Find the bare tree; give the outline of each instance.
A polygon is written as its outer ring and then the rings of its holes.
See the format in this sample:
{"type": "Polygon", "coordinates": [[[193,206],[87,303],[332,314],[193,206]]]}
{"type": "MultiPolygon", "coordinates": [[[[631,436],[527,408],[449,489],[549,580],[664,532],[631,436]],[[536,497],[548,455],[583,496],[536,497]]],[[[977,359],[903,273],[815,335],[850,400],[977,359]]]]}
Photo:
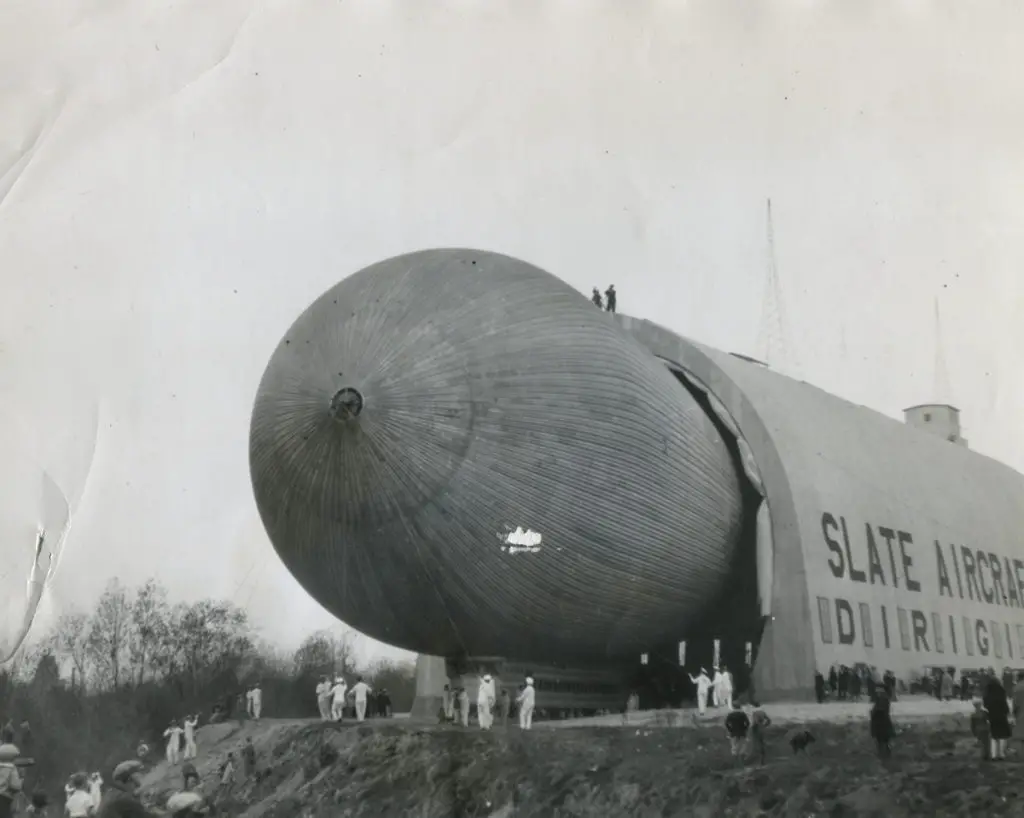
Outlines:
{"type": "Polygon", "coordinates": [[[131,606],[131,628],[128,651],[132,670],[132,677],[136,684],[142,684],[146,679],[147,671],[152,677],[160,668],[159,658],[162,646],[167,644],[170,633],[169,623],[170,611],[166,590],[151,578],[137,590],[131,606]]]}
{"type": "Polygon", "coordinates": [[[127,590],[117,579],[113,579],[108,584],[101,597],[92,618],[88,642],[90,657],[99,674],[99,681],[117,689],[123,680],[122,676],[131,633],[131,604],[127,590]]]}
{"type": "Polygon", "coordinates": [[[174,626],[174,637],[180,670],[190,679],[194,691],[198,689],[204,679],[208,679],[230,670],[236,670],[242,660],[252,649],[251,631],[245,611],[229,603],[203,600],[188,606],[181,606],[177,609],[174,626]]]}
{"type": "Polygon", "coordinates": [[[70,662],[74,670],[75,681],[83,690],[87,682],[89,659],[90,654],[89,643],[90,621],[88,616],[79,612],[72,612],[61,615],[45,643],[60,659],[70,662]]]}
{"type": "Polygon", "coordinates": [[[355,672],[356,666],[353,634],[349,632],[338,635],[322,629],[307,637],[296,651],[294,657],[295,673],[308,675],[341,674],[351,675],[355,672]]]}

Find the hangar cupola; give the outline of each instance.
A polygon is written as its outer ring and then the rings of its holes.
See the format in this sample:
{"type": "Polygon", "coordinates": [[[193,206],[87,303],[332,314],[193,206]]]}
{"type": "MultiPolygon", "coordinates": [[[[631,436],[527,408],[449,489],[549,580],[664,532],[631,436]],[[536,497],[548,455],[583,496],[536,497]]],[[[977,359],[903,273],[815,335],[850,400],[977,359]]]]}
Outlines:
{"type": "Polygon", "coordinates": [[[904,417],[906,424],[938,436],[956,445],[967,446],[967,441],[961,436],[960,415],[960,410],[950,404],[924,404],[904,409],[904,417]]]}
{"type": "Polygon", "coordinates": [[[913,406],[904,410],[905,424],[940,437],[953,444],[967,447],[967,441],[961,436],[960,411],[950,403],[948,397],[952,392],[949,382],[942,342],[942,332],[937,298],[934,307],[935,333],[935,365],[933,395],[934,403],[913,406]]]}

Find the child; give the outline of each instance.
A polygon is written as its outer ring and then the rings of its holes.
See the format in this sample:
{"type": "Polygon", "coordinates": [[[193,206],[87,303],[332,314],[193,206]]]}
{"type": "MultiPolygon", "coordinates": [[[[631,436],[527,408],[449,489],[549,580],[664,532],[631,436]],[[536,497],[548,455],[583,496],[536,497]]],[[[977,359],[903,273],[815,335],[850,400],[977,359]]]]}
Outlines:
{"type": "Polygon", "coordinates": [[[970,720],[971,731],[979,745],[980,754],[981,760],[990,760],[991,756],[990,751],[990,731],[987,713],[983,709],[982,702],[979,698],[973,700],[974,711],[971,715],[970,720]]]}
{"type": "Polygon", "coordinates": [[[759,765],[765,764],[765,738],[767,729],[771,724],[771,720],[756,702],[752,704],[755,708],[751,718],[751,735],[753,748],[753,754],[757,757],[759,765]]]}
{"type": "Polygon", "coordinates": [[[48,814],[48,798],[44,792],[36,791],[31,795],[31,804],[26,810],[26,816],[35,816],[35,818],[45,818],[48,814]]]}
{"type": "Polygon", "coordinates": [[[887,758],[891,756],[890,742],[894,735],[894,730],[890,713],[890,701],[887,694],[880,691],[870,712],[870,732],[876,743],[877,750],[880,758],[887,758]]]}
{"type": "Polygon", "coordinates": [[[93,799],[89,791],[89,779],[84,773],[74,774],[70,782],[71,789],[66,800],[65,811],[68,818],[86,818],[91,814],[95,814],[93,799]]]}
{"type": "Polygon", "coordinates": [[[730,741],[731,752],[734,758],[742,760],[746,747],[747,732],[750,726],[750,720],[738,701],[733,701],[731,712],[726,716],[725,725],[730,741]]]}
{"type": "Polygon", "coordinates": [[[229,792],[231,789],[235,779],[235,765],[233,753],[229,752],[225,761],[220,770],[220,782],[222,791],[229,792]]]}

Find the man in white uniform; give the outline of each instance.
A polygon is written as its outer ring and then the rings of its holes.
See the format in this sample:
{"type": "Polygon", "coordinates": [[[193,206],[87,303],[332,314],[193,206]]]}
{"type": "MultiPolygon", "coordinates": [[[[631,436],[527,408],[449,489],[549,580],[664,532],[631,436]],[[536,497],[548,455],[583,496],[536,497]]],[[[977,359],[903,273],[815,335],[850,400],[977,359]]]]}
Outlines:
{"type": "Polygon", "coordinates": [[[326,721],[330,721],[330,696],[331,686],[326,676],[322,677],[320,682],[316,688],[317,702],[321,720],[326,721]]]}
{"type": "Polygon", "coordinates": [[[98,812],[102,798],[103,779],[98,771],[92,773],[89,779],[89,789],[93,802],[94,810],[98,812]]]}
{"type": "Polygon", "coordinates": [[[697,691],[697,698],[698,712],[700,716],[704,716],[706,709],[708,698],[708,691],[712,684],[710,679],[707,674],[706,670],[702,667],[699,674],[696,678],[691,675],[689,678],[696,687],[697,691]]]}
{"type": "Polygon", "coordinates": [[[364,682],[361,676],[359,676],[356,683],[353,687],[351,693],[355,700],[355,704],[356,716],[358,721],[364,721],[367,707],[367,695],[371,692],[371,688],[364,682]]]}
{"type": "Polygon", "coordinates": [[[711,682],[712,688],[712,703],[715,708],[720,707],[722,700],[721,696],[722,684],[722,676],[719,668],[715,667],[714,670],[714,675],[711,682]]]}
{"type": "Polygon", "coordinates": [[[479,682],[477,701],[478,722],[481,729],[489,730],[493,724],[493,710],[496,698],[494,681],[489,674],[485,674],[479,682]]]}
{"type": "Polygon", "coordinates": [[[519,706],[519,720],[520,728],[524,730],[530,730],[532,726],[532,718],[535,706],[535,699],[536,695],[534,687],[534,680],[530,677],[526,677],[526,686],[519,694],[517,698],[517,703],[519,706]]]}
{"type": "Polygon", "coordinates": [[[184,719],[184,736],[185,742],[184,759],[195,759],[197,755],[197,749],[195,737],[195,731],[198,724],[198,717],[193,715],[184,719]]]}
{"type": "Polygon", "coordinates": [[[343,677],[338,677],[335,681],[335,683],[331,690],[332,700],[332,717],[334,721],[341,721],[343,717],[347,693],[347,685],[343,677]]]}
{"type": "Polygon", "coordinates": [[[262,703],[262,692],[259,681],[253,687],[251,691],[252,700],[252,715],[255,721],[259,721],[261,715],[262,703]]]}
{"type": "Polygon", "coordinates": [[[732,711],[733,689],[733,681],[731,672],[724,666],[722,665],[719,683],[719,700],[730,712],[732,711]]]}
{"type": "Polygon", "coordinates": [[[166,757],[169,764],[178,764],[180,757],[180,745],[183,729],[173,722],[164,732],[164,737],[167,738],[166,757]]]}

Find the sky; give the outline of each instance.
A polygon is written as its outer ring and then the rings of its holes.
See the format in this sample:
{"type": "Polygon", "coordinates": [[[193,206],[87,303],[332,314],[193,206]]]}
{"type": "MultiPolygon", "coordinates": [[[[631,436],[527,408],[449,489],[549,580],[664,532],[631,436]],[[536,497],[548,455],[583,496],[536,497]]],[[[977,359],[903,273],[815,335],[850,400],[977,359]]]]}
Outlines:
{"type": "MultiPolygon", "coordinates": [[[[971,447],[1024,471],[1024,378],[1019,377],[1024,337],[1024,77],[1017,52],[1024,8],[1015,2],[830,2],[467,0],[431,3],[366,0],[128,2],[124,0],[8,0],[0,5],[0,531],[4,592],[20,586],[39,519],[57,514],[37,497],[44,470],[64,488],[73,523],[40,622],[93,603],[110,576],[132,585],[157,575],[176,599],[222,596],[245,606],[267,639],[286,646],[335,621],[303,592],[277,559],[259,523],[247,471],[248,422],[258,381],[273,349],[296,316],[326,288],[371,262],[426,246],[470,246],[524,257],[583,290],[617,284],[620,312],[645,317],[708,345],[755,355],[767,275],[765,202],[771,197],[787,369],[802,379],[898,418],[907,405],[941,399],[958,404],[971,447]],[[948,383],[936,385],[936,298],[948,383]]],[[[363,655],[407,655],[364,638],[363,655]]]]}

